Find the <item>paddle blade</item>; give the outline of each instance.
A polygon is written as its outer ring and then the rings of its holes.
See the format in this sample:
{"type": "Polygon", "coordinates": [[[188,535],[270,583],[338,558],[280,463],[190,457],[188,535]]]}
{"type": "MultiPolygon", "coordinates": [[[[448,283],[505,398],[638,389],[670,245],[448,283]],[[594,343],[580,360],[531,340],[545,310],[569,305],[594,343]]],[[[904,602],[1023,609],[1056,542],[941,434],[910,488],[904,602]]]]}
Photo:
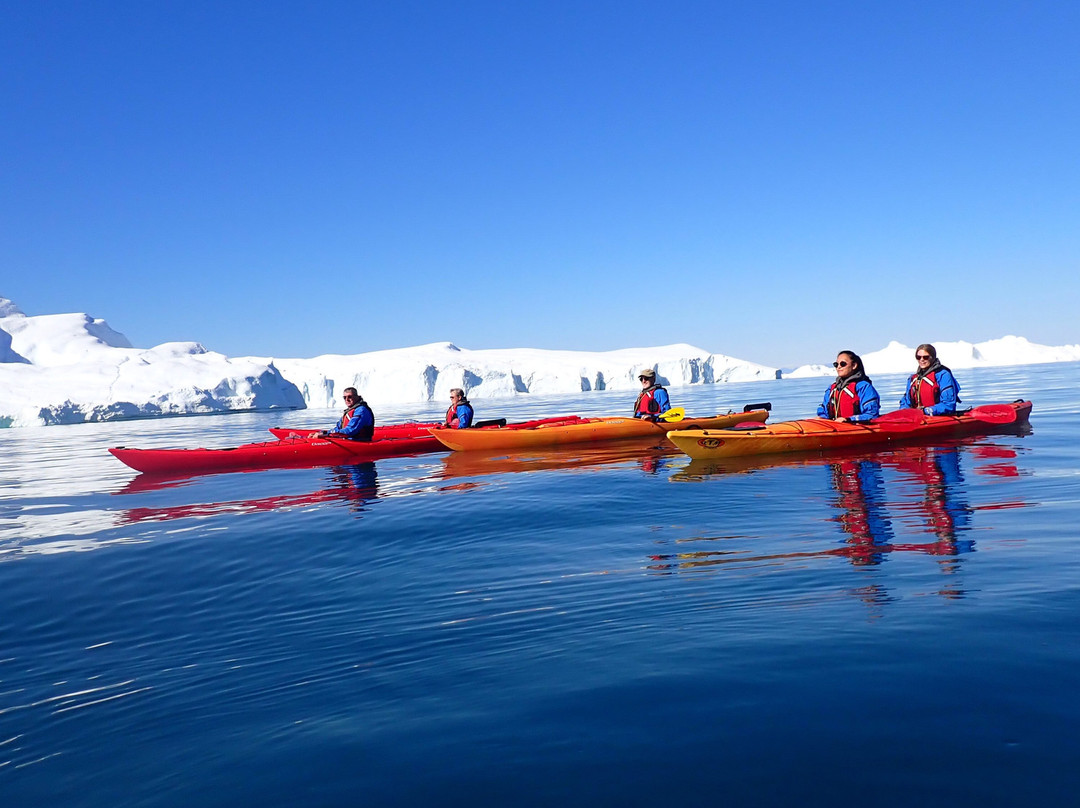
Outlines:
{"type": "Polygon", "coordinates": [[[916,429],[924,423],[926,417],[921,410],[907,408],[882,414],[875,418],[870,423],[886,427],[892,431],[910,431],[916,429]]]}
{"type": "Polygon", "coordinates": [[[988,423],[997,424],[1008,424],[1015,423],[1017,419],[1017,413],[1015,408],[1006,404],[993,404],[976,407],[969,411],[966,415],[971,418],[988,423]]]}
{"type": "Polygon", "coordinates": [[[683,420],[685,416],[685,409],[681,407],[674,407],[660,414],[659,418],[667,422],[675,422],[683,420]]]}

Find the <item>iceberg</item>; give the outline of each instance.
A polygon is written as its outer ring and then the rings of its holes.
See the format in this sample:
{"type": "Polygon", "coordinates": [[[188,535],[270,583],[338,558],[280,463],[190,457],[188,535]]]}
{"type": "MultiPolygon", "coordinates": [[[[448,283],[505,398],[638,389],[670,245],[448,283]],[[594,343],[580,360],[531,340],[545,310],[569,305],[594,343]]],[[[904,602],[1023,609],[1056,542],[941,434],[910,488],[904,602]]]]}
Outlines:
{"type": "Polygon", "coordinates": [[[295,408],[306,406],[298,390],[273,365],[244,358],[234,359],[207,350],[196,343],[169,343],[146,350],[133,348],[128,340],[104,321],[82,314],[26,316],[10,301],[0,297],[0,426],[55,425],[128,418],[284,407],[295,408]]]}
{"type": "Polygon", "coordinates": [[[284,376],[298,386],[310,407],[336,407],[344,387],[355,386],[372,405],[445,400],[453,387],[464,388],[471,397],[490,399],[526,394],[578,393],[596,390],[640,390],[637,374],[646,366],[655,369],[662,384],[673,387],[691,385],[778,378],[776,369],[716,354],[686,344],[596,352],[513,349],[468,350],[446,342],[406,348],[351,355],[328,355],[307,359],[264,358],[259,360],[274,364],[284,376]]]}
{"type": "MultiPolygon", "coordinates": [[[[1035,344],[1022,337],[1006,336],[1001,338],[978,343],[960,342],[932,342],[942,363],[953,370],[957,369],[1076,361],[1080,360],[1080,344],[1054,347],[1035,344]]],[[[891,340],[886,347],[878,351],[861,354],[868,374],[914,373],[917,368],[914,358],[915,348],[891,340]]],[[[832,376],[836,373],[831,366],[813,364],[782,372],[783,378],[802,378],[818,376],[832,376]]]]}
{"type": "MultiPolygon", "coordinates": [[[[461,387],[475,399],[494,399],[533,394],[575,394],[597,390],[638,391],[640,369],[653,367],[661,384],[670,387],[833,375],[831,366],[805,365],[789,372],[684,344],[596,352],[519,349],[468,350],[449,342],[348,355],[330,354],[309,358],[229,357],[194,342],[171,342],[147,349],[137,348],[104,321],[81,313],[27,316],[10,300],[0,297],[0,427],[53,425],[131,418],[285,408],[337,408],[344,387],[356,387],[373,406],[446,400],[451,388],[461,387]]],[[[955,368],[1080,360],[1080,345],[1053,347],[1034,344],[1021,337],[1009,336],[981,343],[935,342],[943,363],[955,368]]],[[[879,351],[863,355],[869,374],[912,372],[914,349],[894,341],[879,351]]]]}

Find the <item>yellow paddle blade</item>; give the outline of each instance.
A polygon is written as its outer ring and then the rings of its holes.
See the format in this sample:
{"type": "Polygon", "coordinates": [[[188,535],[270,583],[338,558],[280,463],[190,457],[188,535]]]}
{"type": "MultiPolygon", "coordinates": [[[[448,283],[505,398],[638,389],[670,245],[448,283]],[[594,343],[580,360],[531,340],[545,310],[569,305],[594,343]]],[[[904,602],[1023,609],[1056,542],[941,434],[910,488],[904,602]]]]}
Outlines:
{"type": "Polygon", "coordinates": [[[682,407],[674,407],[660,414],[659,418],[667,422],[674,422],[681,421],[685,416],[685,409],[682,407]]]}

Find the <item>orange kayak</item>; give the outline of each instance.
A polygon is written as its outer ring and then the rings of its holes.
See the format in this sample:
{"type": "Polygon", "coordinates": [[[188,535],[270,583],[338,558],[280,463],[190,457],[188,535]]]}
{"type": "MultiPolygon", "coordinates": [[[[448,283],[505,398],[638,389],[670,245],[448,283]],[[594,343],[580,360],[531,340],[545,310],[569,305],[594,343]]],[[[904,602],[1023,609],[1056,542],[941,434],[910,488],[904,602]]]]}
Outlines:
{"type": "Polygon", "coordinates": [[[927,416],[920,411],[910,409],[887,413],[872,421],[859,423],[837,422],[818,418],[781,422],[753,429],[698,429],[673,432],[666,436],[675,446],[695,460],[706,460],[753,455],[837,449],[904,441],[957,437],[1014,430],[1027,424],[1032,406],[1031,401],[1017,401],[1009,404],[984,405],[957,415],[927,416]]]}
{"type": "Polygon", "coordinates": [[[527,428],[516,428],[511,424],[504,428],[492,428],[481,430],[431,430],[431,434],[445,446],[455,451],[524,449],[640,438],[659,438],[676,430],[717,429],[744,423],[762,424],[767,420],[768,410],[760,409],[747,412],[722,414],[710,417],[655,422],[627,417],[600,417],[567,424],[542,424],[527,428]]]}

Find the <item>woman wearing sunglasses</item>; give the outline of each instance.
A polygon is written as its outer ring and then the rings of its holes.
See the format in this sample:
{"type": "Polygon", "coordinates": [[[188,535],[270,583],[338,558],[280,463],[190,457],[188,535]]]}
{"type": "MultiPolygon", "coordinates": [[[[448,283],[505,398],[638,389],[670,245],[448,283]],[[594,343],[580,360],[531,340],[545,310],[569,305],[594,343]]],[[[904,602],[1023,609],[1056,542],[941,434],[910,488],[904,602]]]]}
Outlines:
{"type": "Polygon", "coordinates": [[[845,350],[840,352],[833,364],[837,372],[837,378],[826,391],[823,401],[817,411],[818,417],[839,421],[852,422],[866,421],[878,416],[880,411],[880,397],[869,378],[865,375],[861,358],[853,352],[845,350]]]}
{"type": "Polygon", "coordinates": [[[960,387],[950,369],[941,364],[937,357],[936,349],[931,344],[920,344],[916,350],[917,372],[910,377],[905,395],[900,401],[900,408],[921,408],[925,415],[942,415],[955,413],[959,399],[958,395],[960,387]]]}

